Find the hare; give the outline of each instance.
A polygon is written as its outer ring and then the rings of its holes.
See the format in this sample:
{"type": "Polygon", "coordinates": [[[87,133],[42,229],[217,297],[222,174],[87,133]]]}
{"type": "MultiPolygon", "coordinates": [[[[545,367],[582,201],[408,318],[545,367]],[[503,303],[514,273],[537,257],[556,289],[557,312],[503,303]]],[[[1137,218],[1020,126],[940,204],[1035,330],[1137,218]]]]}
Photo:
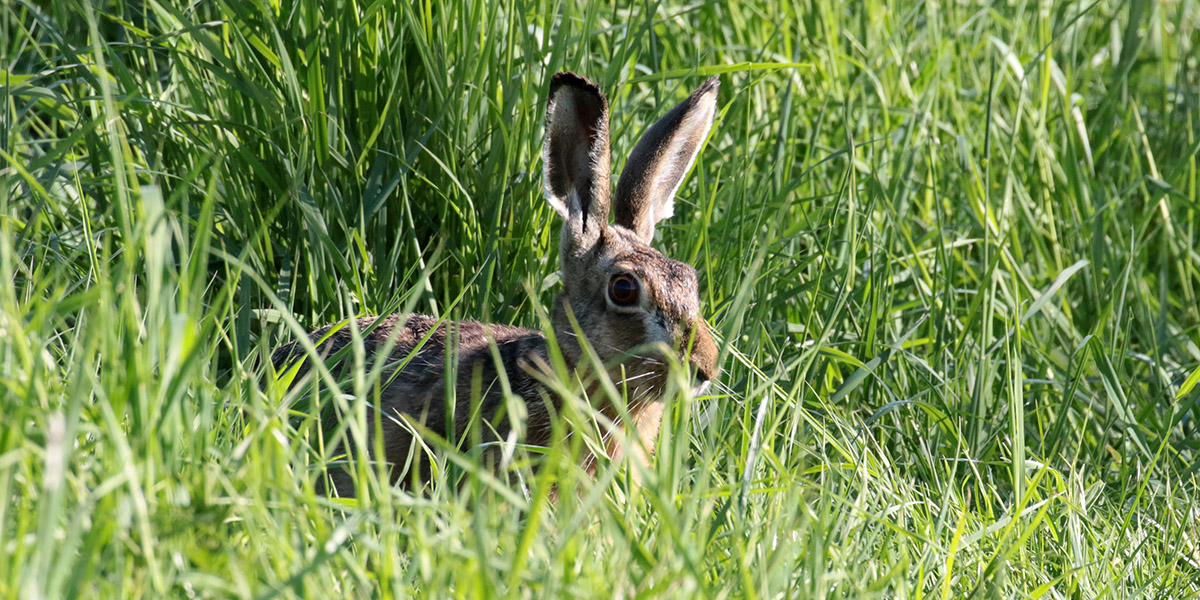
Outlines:
{"type": "MultiPolygon", "coordinates": [[[[668,363],[661,353],[670,351],[691,368],[697,394],[717,375],[717,350],[700,312],[697,276],[692,266],[668,258],[650,246],[657,222],[673,215],[673,197],[707,136],[714,119],[719,81],[712,77],[646,131],[630,155],[613,195],[610,191],[608,103],[598,86],[571,72],[555,73],[550,84],[544,142],[544,194],[562,220],[560,246],[562,291],[552,306],[553,330],[565,364],[572,369],[589,364],[576,332],[581,332],[618,387],[624,387],[629,401],[624,411],[610,405],[601,391],[590,395],[600,411],[627,435],[608,435],[605,449],[613,459],[626,454],[620,439],[642,440],[628,451],[635,460],[647,460],[642,448],[653,448],[660,429],[668,363]],[[610,208],[616,222],[609,223],[610,208]]],[[[561,408],[561,400],[541,383],[549,360],[548,341],[542,332],[470,321],[440,322],[432,317],[414,314],[358,319],[368,359],[394,337],[391,358],[403,365],[398,373],[384,371],[379,401],[383,457],[390,464],[392,483],[428,482],[432,474],[412,421],[432,432],[461,439],[473,418],[488,421],[480,430],[486,440],[505,439],[514,428],[500,409],[506,404],[502,381],[525,403],[524,443],[544,446],[550,444],[552,416],[561,408]],[[451,372],[455,378],[452,387],[444,380],[451,372]]],[[[324,356],[352,343],[348,326],[332,333],[329,326],[309,335],[324,356]]],[[[330,471],[333,493],[345,497],[355,494],[350,474],[337,469],[330,471]]],[[[294,344],[280,349],[273,362],[280,365],[299,353],[294,344]]],[[[594,459],[583,466],[594,474],[594,459]]],[[[377,447],[369,433],[367,448],[377,447]]]]}

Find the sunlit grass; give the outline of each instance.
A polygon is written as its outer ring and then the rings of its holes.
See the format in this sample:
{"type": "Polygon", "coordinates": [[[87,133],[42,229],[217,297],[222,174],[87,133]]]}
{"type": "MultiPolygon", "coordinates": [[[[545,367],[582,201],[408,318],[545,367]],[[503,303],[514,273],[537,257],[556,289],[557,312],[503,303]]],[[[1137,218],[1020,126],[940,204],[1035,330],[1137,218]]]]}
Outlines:
{"type": "Polygon", "coordinates": [[[757,2],[629,5],[529,2],[0,2],[0,275],[0,597],[843,597],[1200,598],[1200,352],[1198,154],[1200,147],[1200,5],[1186,0],[1076,3],[757,2]],[[619,169],[641,131],[710,73],[723,80],[716,125],[659,237],[659,248],[698,267],[706,312],[723,351],[721,386],[712,397],[672,402],[657,460],[640,488],[616,467],[588,479],[570,459],[580,446],[517,454],[547,464],[506,484],[475,474],[470,453],[443,452],[443,484],[422,497],[387,488],[366,468],[362,503],[336,503],[313,492],[325,438],[312,401],[362,407],[372,394],[371,361],[350,353],[339,396],[328,392],[334,372],[288,392],[268,367],[271,353],[300,332],[349,317],[404,310],[538,327],[557,286],[557,219],[541,197],[541,138],[549,74],[569,68],[600,82],[613,106],[614,165],[619,169]]]}

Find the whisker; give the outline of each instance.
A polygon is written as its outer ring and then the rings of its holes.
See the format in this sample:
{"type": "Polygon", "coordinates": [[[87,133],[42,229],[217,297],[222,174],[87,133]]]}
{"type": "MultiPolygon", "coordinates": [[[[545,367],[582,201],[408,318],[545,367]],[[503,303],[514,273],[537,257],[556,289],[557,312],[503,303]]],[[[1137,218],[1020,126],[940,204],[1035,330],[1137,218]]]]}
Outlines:
{"type": "Polygon", "coordinates": [[[618,382],[613,383],[628,383],[636,381],[644,378],[653,376],[659,374],[652,372],[648,372],[630,377],[626,377],[618,382]]]}

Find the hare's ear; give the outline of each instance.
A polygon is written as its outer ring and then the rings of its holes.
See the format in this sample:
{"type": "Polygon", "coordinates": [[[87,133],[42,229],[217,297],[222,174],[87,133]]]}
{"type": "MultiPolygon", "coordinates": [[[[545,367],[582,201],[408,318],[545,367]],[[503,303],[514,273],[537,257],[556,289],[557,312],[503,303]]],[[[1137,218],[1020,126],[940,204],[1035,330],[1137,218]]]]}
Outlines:
{"type": "Polygon", "coordinates": [[[719,79],[715,76],[706,81],[687,98],[647,130],[630,155],[618,183],[615,201],[615,222],[632,231],[647,244],[651,243],[657,222],[673,215],[674,196],[684,177],[690,169],[711,128],[716,110],[719,79]]]}
{"type": "Polygon", "coordinates": [[[550,86],[544,144],[544,187],[547,200],[564,220],[562,247],[575,253],[592,248],[608,224],[610,201],[610,175],[607,101],[597,86],[573,73],[561,72],[554,75],[550,86]]]}

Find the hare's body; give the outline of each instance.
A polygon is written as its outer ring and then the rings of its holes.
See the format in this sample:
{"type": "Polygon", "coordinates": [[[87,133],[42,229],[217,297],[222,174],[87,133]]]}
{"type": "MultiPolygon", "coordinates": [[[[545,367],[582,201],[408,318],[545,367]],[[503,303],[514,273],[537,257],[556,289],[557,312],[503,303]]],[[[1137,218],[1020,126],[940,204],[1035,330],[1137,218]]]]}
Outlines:
{"type": "MultiPolygon", "coordinates": [[[[381,378],[388,383],[380,392],[381,428],[385,460],[391,465],[409,465],[417,470],[422,481],[430,477],[429,464],[423,452],[414,448],[411,426],[401,416],[443,437],[450,437],[448,424],[452,423],[454,433],[464,432],[473,414],[470,398],[477,398],[477,416],[491,426],[479,429],[482,441],[497,441],[506,437],[511,429],[509,419],[495,417],[504,400],[503,389],[499,383],[496,354],[512,392],[524,400],[528,416],[525,443],[545,446],[550,440],[548,405],[540,400],[542,387],[532,375],[531,366],[547,361],[547,339],[538,331],[469,321],[445,322],[429,316],[416,314],[361,318],[356,321],[366,356],[374,357],[394,338],[391,356],[385,361],[403,364],[402,368],[385,370],[381,378]],[[457,405],[447,405],[447,372],[454,372],[453,393],[457,405]],[[453,353],[447,354],[447,342],[452,345],[453,353]],[[448,356],[457,364],[447,365],[448,356]]],[[[328,357],[354,342],[349,324],[343,324],[330,335],[330,326],[317,331],[311,336],[314,341],[327,338],[318,350],[328,357]]],[[[347,473],[331,468],[330,477],[338,496],[353,496],[353,483],[347,473]]],[[[406,473],[397,468],[393,473],[393,484],[406,473]]],[[[294,345],[280,351],[289,354],[297,352],[294,345]]],[[[367,447],[374,447],[373,437],[368,433],[367,447]]]]}
{"type": "MultiPolygon", "coordinates": [[[[643,459],[640,447],[652,448],[659,431],[668,365],[673,360],[690,365],[698,388],[716,376],[716,349],[700,314],[697,277],[692,266],[668,258],[650,247],[657,221],[672,215],[673,196],[705,139],[715,114],[717,82],[713,77],[649,129],[632,152],[613,198],[610,192],[607,101],[596,86],[571,73],[556,74],[549,95],[544,162],[545,197],[563,220],[560,247],[563,290],[553,306],[553,328],[561,355],[570,370],[585,366],[580,332],[625,395],[627,403],[618,410],[603,393],[589,394],[598,410],[625,432],[607,437],[606,451],[612,458],[625,453],[620,438],[641,438],[629,453],[643,459]],[[615,213],[616,223],[609,224],[610,212],[615,213]]],[[[393,466],[392,481],[429,480],[428,464],[412,433],[422,428],[461,441],[471,422],[484,423],[477,430],[481,441],[504,440],[513,429],[505,404],[504,385],[523,402],[523,444],[545,445],[551,442],[552,420],[562,401],[540,383],[548,363],[548,342],[541,332],[468,321],[440,324],[430,316],[394,316],[358,320],[367,356],[373,356],[390,340],[395,340],[390,359],[403,362],[399,371],[384,371],[379,405],[385,460],[393,466]]],[[[352,342],[351,328],[343,326],[318,348],[324,356],[352,342]]],[[[338,470],[330,475],[338,495],[353,494],[350,476],[338,470]]],[[[275,362],[284,362],[296,353],[295,346],[281,350],[275,362]]],[[[327,337],[328,327],[311,335],[314,341],[327,337]]]]}

